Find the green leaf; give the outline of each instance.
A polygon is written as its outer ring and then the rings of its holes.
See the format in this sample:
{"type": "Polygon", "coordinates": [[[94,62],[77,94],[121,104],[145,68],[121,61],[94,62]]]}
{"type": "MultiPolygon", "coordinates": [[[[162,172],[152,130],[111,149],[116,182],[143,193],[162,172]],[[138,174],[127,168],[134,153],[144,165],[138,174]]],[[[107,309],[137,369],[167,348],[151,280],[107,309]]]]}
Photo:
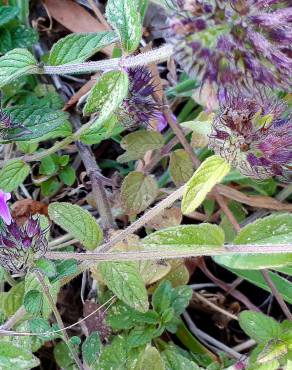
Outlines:
{"type": "Polygon", "coordinates": [[[101,347],[101,342],[98,333],[93,333],[89,336],[88,336],[82,345],[82,353],[83,359],[86,363],[88,366],[92,366],[95,363],[100,351],[101,347]]]}
{"type": "Polygon", "coordinates": [[[164,330],[164,328],[159,328],[158,329],[156,325],[145,325],[141,326],[136,326],[129,332],[127,340],[127,345],[131,348],[136,348],[144,345],[150,342],[154,338],[160,336],[164,330]]]}
{"type": "Polygon", "coordinates": [[[64,277],[68,276],[73,275],[76,273],[77,273],[78,269],[77,261],[73,259],[68,259],[70,260],[57,261],[56,264],[57,274],[53,281],[61,280],[64,277]]]}
{"type": "Polygon", "coordinates": [[[9,317],[13,315],[21,306],[22,305],[25,288],[24,280],[11,288],[5,297],[3,304],[3,309],[7,317],[9,317]]]}
{"type": "Polygon", "coordinates": [[[12,49],[21,48],[27,48],[31,46],[37,42],[38,40],[38,35],[37,31],[30,27],[27,27],[23,25],[19,25],[11,30],[10,31],[11,35],[12,49]]]}
{"type": "MultiPolygon", "coordinates": [[[[25,278],[25,294],[24,299],[29,292],[32,291],[34,292],[37,291],[42,295],[42,303],[40,297],[38,298],[39,302],[39,304],[41,307],[42,312],[41,312],[43,317],[47,319],[50,315],[52,311],[51,305],[48,299],[44,294],[44,293],[43,289],[34,273],[27,273],[26,277],[25,278]]],[[[52,297],[54,302],[56,303],[57,299],[58,291],[59,293],[60,286],[59,282],[51,283],[47,277],[44,277],[44,280],[47,287],[52,297]]],[[[32,304],[30,297],[29,298],[27,302],[31,308],[32,304]]]]}
{"type": "Polygon", "coordinates": [[[61,65],[71,63],[81,63],[108,45],[118,40],[115,32],[111,31],[104,31],[106,32],[90,33],[73,33],[61,39],[56,43],[53,46],[50,52],[49,59],[49,65],[61,65]]]}
{"type": "Polygon", "coordinates": [[[122,126],[123,125],[118,124],[117,119],[115,115],[111,115],[105,122],[99,122],[98,120],[98,125],[93,124],[90,128],[90,129],[80,136],[80,140],[87,145],[98,144],[104,140],[115,136],[118,135],[126,129],[122,126]]]}
{"type": "Polygon", "coordinates": [[[1,27],[9,22],[17,16],[19,12],[19,10],[17,7],[9,6],[0,6],[0,27],[1,27]]]}
{"type": "Polygon", "coordinates": [[[121,191],[121,199],[124,210],[129,214],[138,214],[143,211],[154,201],[157,196],[158,192],[158,187],[157,183],[153,177],[137,171],[133,171],[126,176],[122,184],[121,191]]]}
{"type": "Polygon", "coordinates": [[[76,175],[75,170],[74,168],[70,166],[65,166],[67,167],[63,168],[59,174],[59,177],[60,179],[64,184],[68,186],[72,186],[76,180],[76,175]]]}
{"type": "MultiPolygon", "coordinates": [[[[234,244],[256,244],[260,245],[271,244],[285,244],[290,242],[292,237],[292,214],[275,214],[258,220],[242,228],[234,240],[234,244]]],[[[260,254],[246,255],[240,254],[225,256],[218,256],[214,258],[216,262],[228,267],[238,269],[260,269],[287,265],[292,264],[292,253],[280,253],[278,254],[272,254],[268,256],[264,254],[260,254]]]]}
{"type": "Polygon", "coordinates": [[[143,158],[143,157],[148,150],[156,150],[162,148],[164,144],[164,140],[163,136],[159,133],[155,131],[138,130],[134,132],[127,135],[122,139],[120,144],[122,148],[126,150],[126,152],[118,157],[117,160],[120,163],[124,163],[129,161],[143,158]]]}
{"type": "MultiPolygon", "coordinates": [[[[261,272],[256,270],[251,270],[237,269],[227,268],[235,274],[245,279],[251,283],[271,293],[271,290],[269,286],[266,282],[261,272]]],[[[269,271],[269,274],[278,291],[282,296],[288,303],[292,304],[292,283],[288,280],[284,278],[273,272],[269,271]]]]}
{"type": "Polygon", "coordinates": [[[41,160],[39,171],[40,174],[47,175],[52,175],[56,173],[58,169],[58,165],[55,162],[52,156],[47,156],[41,160]]]}
{"type": "MultiPolygon", "coordinates": [[[[9,134],[5,141],[22,141],[35,139],[40,138],[44,139],[51,138],[54,134],[54,130],[61,126],[65,124],[70,125],[67,120],[68,116],[68,113],[58,110],[47,107],[40,107],[36,105],[21,105],[4,109],[11,116],[14,121],[22,124],[25,128],[29,130],[27,133],[23,133],[21,128],[9,130],[9,134]],[[21,136],[17,135],[21,132],[21,136]],[[47,137],[42,137],[47,134],[47,137]]],[[[68,128],[66,128],[66,132],[68,132],[68,128]]]]}
{"type": "Polygon", "coordinates": [[[168,370],[199,370],[200,368],[196,363],[190,360],[181,354],[180,353],[174,346],[168,346],[168,348],[162,352],[162,356],[165,362],[165,369],[168,370]]]}
{"type": "Polygon", "coordinates": [[[9,342],[2,340],[0,343],[0,366],[1,370],[9,370],[13,369],[22,370],[28,370],[32,368],[36,367],[40,365],[40,361],[29,351],[17,346],[13,345],[9,342]]]}
{"type": "Polygon", "coordinates": [[[18,48],[10,51],[6,54],[0,58],[0,88],[12,81],[22,76],[30,74],[37,73],[38,68],[36,64],[36,61],[33,55],[27,50],[18,48]]]}
{"type": "Polygon", "coordinates": [[[97,223],[94,217],[87,211],[76,205],[73,205],[65,202],[61,203],[56,202],[50,204],[48,212],[51,219],[65,230],[70,233],[73,237],[79,240],[87,249],[92,250],[96,248],[101,242],[103,237],[101,228],[97,223]]]}
{"type": "Polygon", "coordinates": [[[106,284],[111,291],[120,299],[125,303],[138,311],[145,312],[147,311],[149,306],[148,299],[147,291],[145,287],[144,282],[140,275],[136,264],[132,262],[101,262],[99,266],[101,274],[106,284]]]}
{"type": "Polygon", "coordinates": [[[159,352],[156,348],[149,345],[150,346],[147,346],[145,350],[139,357],[135,370],[165,370],[165,367],[164,362],[159,352]]]}
{"type": "Polygon", "coordinates": [[[216,155],[214,155],[206,159],[195,172],[191,179],[187,182],[182,201],[182,211],[184,214],[188,214],[194,211],[203,201],[208,193],[213,187],[217,183],[221,181],[224,177],[230,170],[230,165],[222,158],[216,155]]]}
{"type": "Polygon", "coordinates": [[[111,325],[111,328],[115,330],[130,329],[138,324],[159,324],[159,315],[155,312],[151,310],[145,312],[141,312],[137,311],[120,301],[118,301],[111,309],[108,313],[106,320],[107,324],[111,325]]]}
{"type": "Polygon", "coordinates": [[[42,293],[37,290],[30,290],[25,294],[23,303],[26,310],[28,312],[32,314],[37,314],[41,312],[43,303],[43,297],[42,293]]]}
{"type": "Polygon", "coordinates": [[[194,171],[193,169],[193,165],[189,155],[184,149],[178,149],[173,152],[172,152],[170,156],[169,171],[170,175],[172,178],[176,186],[180,186],[187,182],[190,178],[192,175],[194,171]]]}
{"type": "Polygon", "coordinates": [[[13,49],[12,44],[12,39],[11,34],[7,28],[0,28],[0,54],[4,54],[13,49]]]}
{"type": "Polygon", "coordinates": [[[14,159],[15,160],[11,160],[7,163],[6,163],[0,172],[0,189],[1,189],[6,192],[10,192],[14,190],[20,185],[21,185],[29,174],[30,172],[30,166],[23,161],[22,160],[14,159]]]}
{"type": "Polygon", "coordinates": [[[66,343],[62,342],[60,342],[55,345],[53,352],[54,353],[54,357],[58,366],[63,369],[69,370],[73,370],[78,369],[73,365],[75,365],[75,361],[73,356],[66,343]]]}
{"type": "Polygon", "coordinates": [[[46,197],[50,197],[56,194],[60,189],[62,185],[55,176],[51,178],[48,179],[48,180],[41,183],[41,194],[46,197]]]}
{"type": "Polygon", "coordinates": [[[169,308],[171,304],[172,292],[172,287],[169,281],[162,281],[155,290],[154,293],[152,297],[152,303],[153,309],[157,312],[161,314],[167,309],[169,308]]]}
{"type": "Polygon", "coordinates": [[[205,223],[206,224],[192,225],[183,225],[172,227],[157,231],[142,239],[143,246],[147,249],[159,249],[164,250],[162,248],[174,250],[178,250],[184,249],[197,251],[216,250],[224,244],[224,235],[223,231],[219,226],[205,223]]]}
{"type": "Polygon", "coordinates": [[[99,122],[106,120],[119,107],[123,100],[126,96],[128,92],[129,79],[127,73],[122,71],[109,71],[111,72],[104,73],[91,90],[91,91],[84,108],[84,114],[89,115],[96,112],[99,112],[99,122]]]}
{"type": "Polygon", "coordinates": [[[239,323],[241,327],[248,336],[253,339],[258,343],[267,342],[272,339],[279,337],[281,331],[281,327],[279,323],[272,318],[268,316],[258,312],[250,311],[242,311],[239,316],[239,323]]]}
{"type": "Polygon", "coordinates": [[[141,16],[138,10],[137,2],[134,0],[108,0],[106,10],[106,15],[109,22],[118,33],[121,41],[122,47],[126,52],[131,53],[135,51],[139,45],[142,35],[142,31],[141,16]]]}
{"type": "Polygon", "coordinates": [[[183,285],[184,286],[179,286],[175,288],[172,290],[171,303],[172,308],[173,308],[176,315],[181,315],[189,304],[190,301],[192,297],[192,290],[189,286],[183,285]]]}
{"type": "Polygon", "coordinates": [[[93,369],[96,370],[112,370],[116,369],[121,370],[126,370],[128,369],[126,365],[127,363],[127,354],[126,339],[120,335],[116,335],[110,344],[106,345],[100,355],[98,363],[93,369]]]}

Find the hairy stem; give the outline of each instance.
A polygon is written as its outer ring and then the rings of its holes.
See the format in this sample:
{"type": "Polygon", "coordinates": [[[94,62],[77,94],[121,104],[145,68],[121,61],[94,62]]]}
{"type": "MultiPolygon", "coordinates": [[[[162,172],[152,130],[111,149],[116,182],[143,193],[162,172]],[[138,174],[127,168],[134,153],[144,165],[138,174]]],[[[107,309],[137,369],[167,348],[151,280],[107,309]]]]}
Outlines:
{"type": "Polygon", "coordinates": [[[278,244],[276,245],[270,244],[268,245],[228,245],[221,247],[210,248],[210,246],[198,246],[198,251],[190,248],[191,247],[178,250],[172,250],[161,245],[159,250],[146,250],[138,251],[116,252],[107,253],[101,252],[73,253],[75,252],[52,252],[48,251],[45,258],[58,260],[75,259],[79,261],[123,261],[156,260],[163,259],[182,258],[204,256],[224,256],[240,254],[246,255],[265,254],[292,253],[292,245],[278,244]]]}
{"type": "Polygon", "coordinates": [[[264,278],[271,290],[273,295],[277,301],[288,320],[292,321],[292,315],[290,310],[289,309],[280,293],[278,291],[276,287],[269,274],[269,270],[265,269],[261,271],[264,278]]]}
{"type": "Polygon", "coordinates": [[[62,332],[64,337],[64,341],[65,341],[77,365],[80,370],[84,370],[84,368],[77,354],[73,349],[71,344],[70,343],[70,339],[66,331],[60,314],[54,302],[53,298],[45,281],[42,274],[39,270],[35,270],[34,272],[39,282],[42,287],[43,291],[47,298],[50,306],[55,316],[57,322],[59,326],[63,331],[62,332]]]}
{"type": "MultiPolygon", "coordinates": [[[[79,153],[91,182],[92,193],[101,219],[101,226],[106,234],[108,230],[116,228],[116,226],[111,210],[110,204],[105,190],[104,185],[100,178],[99,173],[99,169],[96,162],[94,155],[90,147],[86,145],[79,141],[76,141],[76,145],[78,149],[79,153]]],[[[72,120],[74,124],[77,129],[80,125],[80,121],[77,116],[73,116],[72,120]]]]}
{"type": "Polygon", "coordinates": [[[102,60],[98,61],[81,63],[77,64],[70,64],[55,66],[46,66],[40,67],[38,72],[41,74],[55,74],[59,75],[66,74],[73,74],[93,72],[97,71],[116,70],[123,68],[131,68],[139,66],[143,66],[148,65],[152,63],[157,63],[167,61],[173,54],[173,46],[169,44],[165,44],[159,48],[143,53],[141,53],[135,56],[129,56],[125,57],[102,60]]]}

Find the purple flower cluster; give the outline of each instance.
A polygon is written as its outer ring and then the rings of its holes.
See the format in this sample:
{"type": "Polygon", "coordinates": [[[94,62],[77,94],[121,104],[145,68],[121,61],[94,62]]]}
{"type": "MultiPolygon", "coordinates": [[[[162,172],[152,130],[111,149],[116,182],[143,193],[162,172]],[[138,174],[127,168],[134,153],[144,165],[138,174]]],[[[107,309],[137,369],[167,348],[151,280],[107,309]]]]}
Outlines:
{"type": "Polygon", "coordinates": [[[0,191],[0,215],[5,223],[5,224],[1,226],[0,233],[0,265],[14,273],[27,271],[34,259],[37,259],[41,257],[46,253],[48,242],[45,235],[40,226],[39,219],[31,217],[29,218],[24,226],[18,226],[15,221],[12,220],[6,201],[10,199],[10,194],[0,191]]]}
{"type": "Polygon", "coordinates": [[[128,74],[130,83],[129,88],[129,92],[127,98],[124,100],[118,115],[121,122],[126,128],[132,130],[141,127],[146,127],[151,126],[151,120],[158,120],[163,125],[165,119],[161,110],[161,106],[154,98],[155,88],[156,88],[153,82],[153,77],[150,70],[145,67],[138,67],[136,68],[132,68],[128,70],[128,74]]]}
{"type": "Polygon", "coordinates": [[[291,83],[292,53],[292,8],[287,1],[275,0],[231,0],[227,1],[217,0],[173,0],[169,18],[169,41],[173,43],[175,49],[174,58],[191,77],[198,79],[203,83],[207,81],[216,83],[220,86],[241,85],[249,86],[260,83],[272,87],[279,87],[286,90],[291,83]]]}
{"type": "Polygon", "coordinates": [[[209,139],[209,146],[217,154],[221,156],[244,175],[257,179],[263,180],[274,176],[284,181],[291,182],[292,178],[292,116],[284,113],[288,109],[284,103],[269,96],[267,94],[257,91],[252,94],[244,93],[237,93],[237,95],[230,95],[222,94],[220,101],[220,112],[213,122],[212,129],[209,139]]]}

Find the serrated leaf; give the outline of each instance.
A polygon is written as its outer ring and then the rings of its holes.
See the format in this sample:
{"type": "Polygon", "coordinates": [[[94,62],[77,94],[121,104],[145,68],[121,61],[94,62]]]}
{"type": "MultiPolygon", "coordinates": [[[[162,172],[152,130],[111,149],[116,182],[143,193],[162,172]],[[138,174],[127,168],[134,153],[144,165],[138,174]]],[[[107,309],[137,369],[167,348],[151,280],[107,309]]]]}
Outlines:
{"type": "Polygon", "coordinates": [[[270,317],[259,312],[249,311],[242,311],[239,316],[239,323],[241,327],[248,336],[253,339],[258,343],[267,342],[271,339],[279,337],[281,330],[281,326],[277,321],[270,317]]]}
{"type": "Polygon", "coordinates": [[[163,136],[159,133],[155,131],[140,130],[129,134],[124,137],[121,141],[120,146],[127,151],[116,159],[120,163],[124,163],[129,161],[143,158],[143,157],[148,150],[156,150],[162,148],[164,144],[164,140],[163,136]]]}
{"type": "Polygon", "coordinates": [[[91,91],[84,108],[84,114],[89,115],[96,112],[99,112],[99,122],[106,120],[119,107],[123,100],[126,96],[128,92],[129,79],[127,73],[122,71],[109,71],[111,72],[104,73],[91,90],[91,91]]]}
{"type": "Polygon", "coordinates": [[[74,370],[75,370],[75,361],[73,356],[69,348],[66,343],[62,342],[58,342],[54,347],[53,354],[54,352],[54,357],[58,366],[63,369],[74,370]]]}
{"type": "Polygon", "coordinates": [[[88,366],[92,366],[96,360],[100,351],[101,347],[101,342],[98,333],[93,333],[89,336],[88,336],[82,345],[82,351],[83,359],[86,363],[88,366]]]}
{"type": "Polygon", "coordinates": [[[122,184],[121,191],[121,198],[123,207],[125,211],[129,214],[138,214],[146,209],[155,199],[158,193],[158,185],[153,177],[137,171],[133,171],[126,176],[122,184]]]}
{"type": "Polygon", "coordinates": [[[168,348],[162,352],[162,356],[165,362],[165,366],[166,370],[199,370],[200,368],[196,363],[192,361],[180,354],[178,350],[173,346],[168,346],[168,348]]]}
{"type": "Polygon", "coordinates": [[[118,33],[121,41],[122,47],[126,52],[131,53],[135,51],[139,45],[142,35],[142,27],[141,16],[138,10],[137,2],[133,0],[108,0],[106,10],[106,15],[109,22],[118,33]]]}
{"type": "Polygon", "coordinates": [[[159,352],[156,348],[151,346],[147,346],[145,350],[140,356],[137,363],[135,370],[165,370],[165,367],[164,362],[159,352]]]}
{"type": "Polygon", "coordinates": [[[187,182],[182,201],[182,211],[184,214],[188,214],[194,211],[203,201],[208,193],[213,187],[217,183],[221,181],[224,177],[230,170],[230,165],[222,158],[216,155],[214,155],[206,159],[195,172],[191,179],[187,182]]]}
{"type": "Polygon", "coordinates": [[[20,185],[21,185],[28,175],[29,175],[30,171],[30,166],[23,161],[22,160],[14,159],[5,164],[1,171],[0,172],[0,189],[1,189],[6,192],[10,192],[14,190],[20,185]]]}
{"type": "Polygon", "coordinates": [[[56,43],[53,46],[50,52],[49,59],[49,65],[61,65],[71,63],[80,63],[84,61],[89,58],[97,52],[117,40],[117,36],[115,32],[111,31],[104,31],[106,32],[78,33],[73,33],[61,39],[56,43]]]}
{"type": "Polygon", "coordinates": [[[80,140],[87,145],[98,144],[104,140],[105,140],[111,137],[118,135],[126,129],[122,126],[123,125],[118,124],[117,119],[115,115],[111,115],[105,122],[102,122],[98,125],[93,124],[90,128],[90,129],[80,136],[80,140]]]}
{"type": "Polygon", "coordinates": [[[173,152],[172,152],[170,156],[169,169],[170,176],[171,176],[175,184],[175,185],[180,186],[187,182],[190,178],[192,175],[194,171],[192,162],[188,153],[183,149],[178,149],[173,152]]]}
{"type": "Polygon", "coordinates": [[[95,219],[88,211],[83,209],[79,206],[64,202],[60,203],[56,202],[50,204],[48,210],[50,218],[57,224],[72,235],[72,236],[80,241],[87,249],[92,250],[96,248],[102,240],[103,237],[101,228],[97,223],[95,219]]]}
{"type": "Polygon", "coordinates": [[[10,51],[0,58],[0,88],[12,81],[22,76],[34,73],[36,73],[38,69],[34,56],[27,50],[18,48],[10,51]]]}
{"type": "Polygon", "coordinates": [[[149,306],[148,299],[147,291],[145,287],[144,282],[140,275],[136,264],[132,262],[101,262],[99,266],[101,274],[106,284],[111,291],[120,299],[125,303],[138,311],[145,312],[147,311],[149,306]]]}
{"type": "Polygon", "coordinates": [[[145,312],[141,312],[137,311],[120,301],[118,301],[111,309],[108,313],[106,321],[111,327],[111,328],[115,330],[130,329],[140,324],[159,324],[160,318],[158,314],[152,310],[145,312]]]}
{"type": "MultiPolygon", "coordinates": [[[[38,291],[42,296],[42,303],[41,307],[42,311],[42,316],[47,319],[50,315],[52,311],[51,305],[48,299],[44,293],[42,286],[41,286],[39,281],[36,276],[32,273],[28,273],[25,278],[25,294],[24,298],[30,291],[38,291]]],[[[44,277],[44,280],[47,287],[51,295],[54,302],[56,303],[57,299],[58,291],[59,293],[60,286],[59,282],[57,282],[51,283],[47,277],[44,277]]],[[[31,301],[30,304],[31,306],[31,301]]]]}
{"type": "Polygon", "coordinates": [[[22,370],[28,370],[35,367],[39,366],[40,362],[39,359],[34,356],[31,352],[24,349],[18,346],[16,346],[9,342],[2,340],[0,343],[0,368],[3,370],[9,370],[13,369],[22,370]]]}
{"type": "Polygon", "coordinates": [[[43,301],[43,296],[41,292],[37,290],[30,290],[25,294],[23,302],[26,311],[32,314],[37,314],[41,312],[43,301]]]}
{"type": "Polygon", "coordinates": [[[0,6],[0,27],[1,27],[9,22],[17,16],[19,12],[19,10],[17,7],[9,6],[0,6]]]}
{"type": "Polygon", "coordinates": [[[103,350],[99,358],[98,364],[94,368],[94,370],[112,370],[116,369],[123,370],[128,370],[127,365],[126,367],[128,354],[127,352],[126,341],[124,337],[120,335],[116,335],[110,344],[106,345],[103,350]]]}
{"type": "Polygon", "coordinates": [[[165,328],[159,327],[157,329],[157,325],[144,325],[138,326],[140,325],[136,326],[129,332],[127,340],[127,345],[131,348],[136,348],[145,345],[150,342],[154,338],[160,335],[161,335],[165,328]]]}
{"type": "Polygon", "coordinates": [[[8,293],[5,297],[3,304],[3,309],[7,317],[11,316],[19,309],[22,304],[25,288],[24,281],[23,281],[19,283],[18,283],[10,289],[8,293]]]}
{"type": "MultiPolygon", "coordinates": [[[[271,244],[285,244],[290,242],[292,237],[292,214],[275,214],[258,220],[242,228],[234,240],[234,244],[256,244],[260,245],[271,244]]],[[[255,254],[251,255],[251,256],[240,254],[225,256],[220,256],[214,257],[215,261],[228,267],[236,269],[260,269],[287,265],[292,264],[292,253],[286,253],[272,254],[268,256],[264,254],[255,254]]]]}
{"type": "Polygon", "coordinates": [[[152,284],[157,281],[161,279],[165,276],[170,272],[171,267],[169,263],[165,261],[156,261],[146,260],[144,261],[139,261],[138,264],[139,271],[145,284],[148,285],[152,284]]]}
{"type": "Polygon", "coordinates": [[[13,29],[10,30],[11,36],[12,46],[13,50],[15,48],[27,48],[31,46],[37,42],[38,40],[38,35],[37,31],[30,27],[27,27],[23,25],[19,25],[13,29]]]}
{"type": "MultiPolygon", "coordinates": [[[[47,107],[40,107],[36,105],[21,105],[4,109],[11,116],[14,121],[23,125],[27,129],[28,129],[27,133],[23,133],[23,128],[13,129],[9,130],[9,133],[6,138],[1,142],[18,141],[22,141],[42,138],[43,139],[51,138],[54,134],[54,130],[63,125],[66,124],[70,126],[69,122],[67,121],[68,117],[68,113],[58,110],[47,107]],[[19,133],[22,133],[20,137],[19,133]],[[48,135],[45,137],[43,136],[48,135]]],[[[67,132],[68,130],[67,126],[66,128],[67,132]]]]}
{"type": "Polygon", "coordinates": [[[172,227],[162,230],[157,231],[153,233],[141,240],[143,246],[147,249],[159,249],[164,250],[161,248],[180,251],[181,249],[194,250],[194,252],[218,249],[218,247],[222,246],[224,242],[224,233],[222,229],[216,225],[209,224],[205,223],[206,224],[192,225],[183,225],[172,227]]]}

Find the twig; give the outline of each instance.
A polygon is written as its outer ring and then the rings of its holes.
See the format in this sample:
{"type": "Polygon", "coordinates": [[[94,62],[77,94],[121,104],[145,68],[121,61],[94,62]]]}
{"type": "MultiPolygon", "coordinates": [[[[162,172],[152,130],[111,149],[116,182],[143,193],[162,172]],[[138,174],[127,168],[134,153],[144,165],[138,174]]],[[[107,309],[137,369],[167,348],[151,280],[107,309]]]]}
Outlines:
{"type": "Polygon", "coordinates": [[[194,323],[190,316],[187,312],[183,312],[183,316],[186,321],[191,332],[196,336],[202,339],[211,344],[220,350],[221,350],[225,352],[232,357],[238,359],[242,358],[242,355],[231,348],[230,348],[214,338],[209,335],[198,328],[197,327],[194,323]]]}
{"type": "Polygon", "coordinates": [[[84,370],[84,369],[83,365],[78,356],[73,349],[71,344],[70,343],[70,339],[65,329],[62,319],[53,299],[48,287],[43,277],[41,272],[38,270],[34,270],[34,272],[42,287],[43,291],[47,298],[50,306],[53,311],[54,314],[57,322],[59,326],[62,330],[64,337],[64,339],[77,365],[80,370],[84,370]]]}
{"type": "MultiPolygon", "coordinates": [[[[110,204],[102,182],[99,177],[99,169],[96,162],[94,155],[90,147],[86,145],[79,141],[76,141],[76,145],[78,149],[79,153],[91,182],[92,193],[101,219],[101,226],[106,234],[110,229],[115,229],[116,225],[114,219],[112,215],[110,204]]],[[[78,116],[75,115],[71,117],[73,123],[76,128],[80,127],[80,122],[78,116]]]]}
{"type": "Polygon", "coordinates": [[[121,252],[114,252],[108,253],[97,251],[99,252],[74,253],[76,252],[54,252],[48,251],[45,256],[49,259],[54,259],[58,260],[63,259],[75,259],[81,261],[125,261],[156,260],[168,258],[183,258],[203,256],[227,256],[239,254],[245,255],[264,254],[292,253],[292,245],[276,244],[278,245],[271,244],[269,245],[228,245],[221,247],[211,247],[208,245],[202,245],[198,246],[198,250],[192,249],[189,247],[176,250],[172,250],[167,246],[160,245],[160,250],[145,250],[121,252]]]}
{"type": "Polygon", "coordinates": [[[24,306],[21,306],[4,324],[0,326],[0,333],[1,335],[1,330],[7,330],[11,329],[14,325],[22,319],[26,313],[24,306]]]}
{"type": "Polygon", "coordinates": [[[250,339],[233,347],[232,349],[238,352],[241,352],[246,350],[254,346],[255,344],[256,346],[256,341],[252,339],[250,339]]]}
{"type": "Polygon", "coordinates": [[[87,0],[91,7],[91,8],[95,14],[98,20],[104,25],[105,29],[110,30],[111,30],[111,28],[105,19],[103,15],[93,0],[87,0]]]}
{"type": "Polygon", "coordinates": [[[182,186],[160,202],[128,227],[122,231],[118,235],[99,247],[98,250],[100,252],[105,252],[109,250],[112,246],[125,239],[128,235],[132,234],[143,226],[154,217],[156,216],[166,208],[170,206],[178,199],[182,197],[184,190],[184,186],[182,186]]]}
{"type": "Polygon", "coordinates": [[[184,134],[180,126],[177,122],[175,122],[172,116],[172,114],[168,106],[167,100],[164,97],[164,107],[163,112],[168,123],[174,133],[177,137],[187,153],[188,153],[190,157],[195,168],[198,168],[200,165],[200,161],[196,156],[192,148],[186,139],[184,134]]]}
{"type": "Polygon", "coordinates": [[[215,198],[220,207],[236,231],[239,232],[240,230],[241,229],[239,224],[233,214],[228,207],[223,197],[217,192],[215,192],[215,198]]]}
{"type": "Polygon", "coordinates": [[[198,299],[215,310],[228,317],[234,320],[237,320],[238,322],[238,317],[227,311],[223,309],[217,305],[213,303],[203,296],[201,294],[194,292],[193,295],[198,299]]]}
{"type": "Polygon", "coordinates": [[[262,274],[265,280],[269,286],[274,296],[288,320],[292,321],[292,315],[289,309],[280,293],[278,291],[274,283],[270,277],[269,275],[269,271],[267,269],[263,269],[262,272],[262,274]]]}

